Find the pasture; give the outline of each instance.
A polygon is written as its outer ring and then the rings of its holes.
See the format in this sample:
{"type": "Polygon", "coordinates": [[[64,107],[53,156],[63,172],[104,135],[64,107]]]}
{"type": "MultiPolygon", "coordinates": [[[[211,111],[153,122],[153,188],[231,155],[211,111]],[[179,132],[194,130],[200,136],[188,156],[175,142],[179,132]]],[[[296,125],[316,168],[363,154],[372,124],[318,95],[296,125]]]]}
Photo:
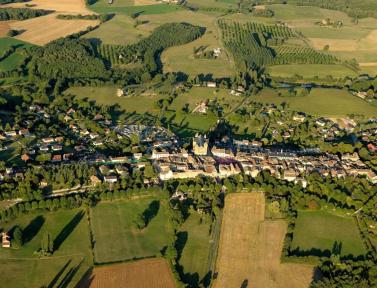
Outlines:
{"type": "Polygon", "coordinates": [[[291,250],[295,250],[304,251],[310,254],[311,250],[314,256],[319,256],[315,253],[324,254],[330,254],[335,244],[336,243],[340,245],[340,256],[346,256],[351,255],[355,257],[366,254],[366,248],[361,238],[359,230],[354,217],[340,216],[324,211],[299,211],[295,226],[293,240],[291,246],[291,250]]]}
{"type": "Polygon", "coordinates": [[[130,200],[102,203],[91,209],[90,213],[92,234],[95,242],[94,249],[95,263],[103,263],[148,257],[154,256],[158,256],[164,247],[168,244],[171,239],[173,232],[169,222],[169,213],[167,203],[156,196],[148,196],[130,200]],[[144,212],[151,213],[147,227],[141,230],[135,227],[134,222],[139,214],[144,212]]]}
{"type": "Polygon", "coordinates": [[[225,202],[217,267],[218,277],[215,281],[214,287],[266,287],[273,288],[275,287],[304,288],[308,287],[312,279],[313,270],[313,266],[288,263],[280,264],[281,251],[287,227],[285,221],[265,221],[265,202],[264,193],[243,193],[231,194],[226,197],[225,202]]]}
{"type": "Polygon", "coordinates": [[[33,46],[31,44],[12,38],[7,37],[5,38],[0,38],[0,51],[4,51],[12,47],[16,47],[16,50],[7,57],[1,61],[0,62],[0,71],[8,71],[13,70],[17,68],[22,64],[25,57],[20,51],[22,48],[27,49],[33,46]]]}
{"type": "Polygon", "coordinates": [[[15,225],[19,225],[24,231],[24,246],[19,249],[8,249],[0,248],[0,269],[3,271],[2,280],[7,283],[7,287],[13,288],[24,287],[42,287],[40,286],[56,287],[53,285],[63,285],[60,287],[74,287],[88,269],[92,263],[89,238],[89,231],[85,214],[82,210],[76,209],[72,210],[63,210],[52,213],[35,213],[21,216],[16,219],[0,226],[2,231],[11,231],[15,225]],[[56,250],[52,256],[39,258],[34,252],[40,249],[41,240],[46,230],[51,234],[54,240],[54,246],[56,250]]]}
{"type": "Polygon", "coordinates": [[[121,108],[128,112],[134,112],[140,114],[147,113],[154,114],[158,114],[160,110],[155,104],[159,99],[158,95],[150,94],[145,94],[132,96],[122,97],[118,97],[116,94],[118,87],[112,86],[106,86],[94,87],[85,86],[81,87],[71,87],[63,93],[67,94],[71,94],[76,96],[82,99],[87,99],[90,101],[94,101],[100,105],[108,105],[110,106],[116,104],[120,105],[121,108]]]}
{"type": "Polygon", "coordinates": [[[265,89],[253,98],[257,101],[265,103],[272,103],[279,104],[284,102],[288,104],[291,109],[304,112],[310,114],[320,116],[335,117],[346,116],[352,114],[370,116],[376,115],[377,111],[377,107],[372,105],[365,101],[352,95],[347,90],[315,88],[311,90],[310,95],[304,96],[282,97],[278,95],[278,91],[270,89],[265,89]]]}
{"type": "MultiPolygon", "coordinates": [[[[142,3],[145,5],[141,5],[135,6],[136,2],[130,0],[116,1],[111,5],[108,4],[108,0],[98,0],[97,2],[89,6],[91,10],[97,13],[112,13],[129,15],[136,14],[144,15],[151,14],[162,14],[177,11],[182,9],[179,5],[157,4],[153,4],[148,1],[148,3],[142,3]]],[[[142,4],[139,0],[137,4],[142,4]]]]}
{"type": "Polygon", "coordinates": [[[90,38],[99,39],[102,43],[106,44],[121,45],[127,45],[135,43],[149,35],[149,32],[144,29],[140,29],[145,25],[142,25],[134,28],[135,22],[131,17],[121,14],[117,14],[110,20],[102,24],[96,29],[88,33],[83,36],[85,38],[90,38]]]}
{"type": "Polygon", "coordinates": [[[355,71],[350,69],[343,65],[321,64],[291,64],[289,65],[277,65],[271,66],[267,68],[267,72],[273,77],[292,77],[296,75],[300,75],[305,79],[309,79],[311,80],[316,77],[320,78],[325,78],[329,76],[336,78],[344,78],[348,76],[353,77],[359,75],[355,71]]]}
{"type": "Polygon", "coordinates": [[[143,287],[166,288],[175,288],[175,283],[169,265],[164,259],[147,259],[129,263],[119,264],[115,265],[98,267],[94,268],[91,274],[84,281],[80,283],[79,288],[101,288],[105,287],[110,288],[123,288],[126,282],[126,287],[143,287]]]}
{"type": "Polygon", "coordinates": [[[190,283],[194,286],[205,278],[208,273],[209,263],[208,263],[211,246],[210,227],[210,223],[209,219],[201,221],[200,215],[196,214],[191,214],[181,227],[178,233],[178,241],[183,247],[182,253],[179,262],[183,269],[183,279],[186,283],[190,283]]]}

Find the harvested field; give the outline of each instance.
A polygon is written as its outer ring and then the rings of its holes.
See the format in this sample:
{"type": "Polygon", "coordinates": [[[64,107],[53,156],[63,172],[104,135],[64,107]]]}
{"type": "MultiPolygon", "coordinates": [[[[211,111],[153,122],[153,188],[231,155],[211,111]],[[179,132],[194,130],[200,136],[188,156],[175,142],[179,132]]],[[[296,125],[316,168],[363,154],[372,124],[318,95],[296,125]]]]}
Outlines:
{"type": "Polygon", "coordinates": [[[84,0],[58,0],[60,1],[54,0],[55,1],[49,0],[33,0],[27,2],[13,3],[2,6],[5,7],[14,7],[21,8],[19,7],[25,8],[25,7],[33,9],[37,9],[52,10],[63,13],[86,14],[93,14],[93,12],[86,8],[84,0]]]}
{"type": "Polygon", "coordinates": [[[175,285],[169,265],[165,260],[159,259],[148,259],[130,263],[94,268],[92,274],[78,287],[103,288],[143,288],[147,287],[160,288],[174,288],[175,285]]]}
{"type": "Polygon", "coordinates": [[[134,0],[134,5],[137,6],[153,5],[155,5],[159,3],[155,0],[134,0]]]}
{"type": "Polygon", "coordinates": [[[28,42],[39,45],[43,45],[56,39],[67,36],[71,34],[79,32],[86,29],[87,27],[96,25],[100,22],[96,20],[65,20],[56,18],[57,14],[55,13],[45,16],[22,21],[15,21],[10,24],[11,29],[20,30],[26,31],[14,38],[28,42]]]}
{"type": "Polygon", "coordinates": [[[0,37],[5,37],[10,28],[8,21],[1,21],[0,24],[0,37]]]}
{"type": "Polygon", "coordinates": [[[352,51],[356,51],[358,48],[358,41],[354,40],[344,39],[338,39],[318,38],[309,38],[314,48],[319,50],[323,50],[323,48],[327,45],[329,45],[329,51],[348,51],[346,52],[352,51]]]}
{"type": "Polygon", "coordinates": [[[313,266],[307,265],[288,263],[280,263],[281,252],[287,227],[286,223],[282,220],[276,221],[264,221],[265,202],[263,193],[240,193],[227,196],[225,204],[217,266],[218,277],[215,283],[214,287],[218,288],[223,287],[236,287],[275,288],[275,287],[304,288],[309,287],[311,281],[313,276],[313,266]]]}

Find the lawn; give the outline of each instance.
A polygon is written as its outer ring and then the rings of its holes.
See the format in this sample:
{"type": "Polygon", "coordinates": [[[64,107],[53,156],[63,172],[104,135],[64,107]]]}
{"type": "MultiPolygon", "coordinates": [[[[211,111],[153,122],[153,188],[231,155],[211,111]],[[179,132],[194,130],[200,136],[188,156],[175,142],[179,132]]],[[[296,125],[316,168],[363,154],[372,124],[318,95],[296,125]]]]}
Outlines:
{"type": "Polygon", "coordinates": [[[71,87],[63,93],[69,94],[73,94],[79,98],[92,100],[101,105],[110,105],[119,104],[121,108],[128,112],[134,112],[142,114],[148,112],[151,114],[157,114],[159,111],[155,104],[159,99],[159,97],[154,95],[140,95],[125,97],[119,97],[116,95],[116,91],[119,87],[112,86],[92,87],[86,86],[88,87],[82,86],[84,87],[71,87]]]}
{"type": "Polygon", "coordinates": [[[297,75],[301,76],[305,79],[312,79],[315,77],[324,78],[330,75],[334,78],[343,78],[349,76],[353,76],[351,77],[358,76],[356,72],[342,65],[337,65],[315,64],[293,64],[289,65],[277,65],[271,66],[267,68],[267,72],[273,77],[291,77],[297,75]]]}
{"type": "Polygon", "coordinates": [[[0,249],[0,268],[3,272],[2,281],[7,284],[7,287],[40,287],[43,285],[50,285],[54,283],[62,285],[61,287],[74,287],[92,263],[91,257],[89,231],[85,214],[82,210],[75,209],[73,210],[61,210],[57,212],[49,213],[37,213],[20,216],[15,220],[5,224],[1,225],[1,230],[10,232],[15,225],[19,225],[24,231],[25,245],[20,249],[0,249]],[[54,240],[54,245],[56,250],[52,256],[45,258],[40,258],[33,253],[39,249],[41,241],[45,231],[50,232],[54,240]]]}
{"type": "Polygon", "coordinates": [[[169,222],[169,217],[168,204],[163,200],[156,196],[149,196],[140,198],[109,203],[102,203],[91,209],[91,227],[95,243],[94,249],[95,261],[99,263],[118,261],[159,255],[161,250],[168,244],[172,236],[173,232],[169,222]],[[141,230],[135,227],[134,222],[138,214],[148,211],[155,211],[149,215],[156,215],[151,218],[147,227],[141,230]]]}
{"type": "MultiPolygon", "coordinates": [[[[327,250],[328,254],[333,248],[335,243],[341,244],[340,255],[343,256],[351,255],[356,256],[365,255],[367,251],[362,240],[356,223],[354,217],[343,216],[339,216],[323,211],[299,211],[299,212],[296,222],[291,249],[293,250],[297,248],[301,251],[309,251],[312,249],[317,249],[323,252],[327,250]]],[[[315,251],[313,256],[316,256],[315,251]]]]}
{"type": "Polygon", "coordinates": [[[211,249],[210,224],[208,220],[206,220],[201,223],[200,219],[202,218],[197,214],[191,214],[181,227],[178,235],[179,235],[178,239],[181,240],[184,245],[179,263],[183,268],[185,282],[194,284],[206,277],[208,272],[209,262],[208,264],[210,249],[211,249]]]}
{"type": "Polygon", "coordinates": [[[373,117],[377,112],[377,107],[367,103],[367,102],[350,94],[346,90],[334,89],[328,89],[316,88],[311,90],[310,94],[307,96],[299,97],[281,97],[276,90],[269,89],[265,89],[254,98],[257,101],[265,103],[273,103],[278,104],[283,102],[288,103],[291,109],[319,116],[332,116],[336,117],[341,116],[346,116],[351,114],[362,115],[373,117]]]}

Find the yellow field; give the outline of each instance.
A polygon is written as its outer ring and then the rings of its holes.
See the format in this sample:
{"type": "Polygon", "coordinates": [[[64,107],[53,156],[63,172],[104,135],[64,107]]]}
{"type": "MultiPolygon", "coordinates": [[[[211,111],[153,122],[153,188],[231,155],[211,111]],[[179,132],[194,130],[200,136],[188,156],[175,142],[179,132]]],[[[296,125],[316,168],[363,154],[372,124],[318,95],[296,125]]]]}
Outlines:
{"type": "Polygon", "coordinates": [[[159,3],[155,0],[134,0],[134,6],[139,6],[150,5],[154,5],[159,3]]]}
{"type": "Polygon", "coordinates": [[[15,38],[28,42],[39,45],[43,45],[56,39],[67,36],[71,34],[79,32],[86,29],[87,27],[96,25],[100,22],[96,20],[65,20],[56,18],[56,12],[42,17],[39,17],[22,21],[15,21],[10,24],[11,29],[20,30],[26,30],[15,38]]]}
{"type": "Polygon", "coordinates": [[[357,40],[341,39],[336,39],[316,38],[309,38],[310,41],[312,45],[315,49],[321,50],[323,49],[325,45],[329,45],[329,51],[355,51],[358,49],[358,45],[357,40]]]}
{"type": "Polygon", "coordinates": [[[0,37],[5,37],[10,28],[9,23],[9,21],[1,21],[0,24],[0,37]]]}
{"type": "MultiPolygon", "coordinates": [[[[48,15],[21,21],[15,21],[9,22],[9,28],[11,29],[24,31],[15,38],[38,45],[43,45],[56,39],[84,30],[90,26],[95,26],[100,22],[96,20],[65,20],[55,18],[59,14],[93,14],[95,13],[87,9],[84,0],[34,0],[24,3],[12,3],[3,6],[6,7],[26,7],[34,9],[42,9],[56,11],[53,13],[48,15]]],[[[7,31],[5,26],[3,24],[0,28],[0,35],[2,30],[7,31]]]]}
{"type": "Polygon", "coordinates": [[[313,267],[309,265],[286,263],[280,263],[280,259],[284,238],[286,233],[287,225],[284,221],[265,221],[265,199],[263,193],[239,193],[227,196],[225,203],[217,267],[218,276],[214,284],[215,288],[242,287],[269,288],[305,288],[309,287],[313,273],[313,267]]]}
{"type": "Polygon", "coordinates": [[[89,14],[94,14],[93,12],[86,8],[85,2],[82,0],[32,0],[27,2],[21,3],[13,3],[2,6],[7,7],[18,7],[16,8],[25,7],[35,9],[53,10],[59,12],[63,13],[84,14],[82,15],[89,14]]]}

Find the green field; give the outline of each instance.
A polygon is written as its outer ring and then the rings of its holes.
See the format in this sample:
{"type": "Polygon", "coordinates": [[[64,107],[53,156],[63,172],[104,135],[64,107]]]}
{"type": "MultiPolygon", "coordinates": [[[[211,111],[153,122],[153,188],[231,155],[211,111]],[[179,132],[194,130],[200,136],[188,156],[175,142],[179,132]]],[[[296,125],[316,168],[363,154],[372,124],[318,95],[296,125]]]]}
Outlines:
{"type": "Polygon", "coordinates": [[[1,61],[0,62],[0,71],[8,71],[13,70],[20,66],[20,65],[26,57],[21,54],[19,49],[24,48],[29,48],[34,46],[30,44],[13,38],[0,38],[0,53],[13,46],[17,47],[15,51],[7,57],[1,61]]]}
{"type": "Polygon", "coordinates": [[[312,115],[334,117],[346,116],[352,114],[369,116],[371,117],[377,113],[377,107],[367,103],[367,102],[350,94],[346,90],[332,89],[326,89],[316,88],[311,90],[310,94],[308,96],[284,97],[279,96],[277,90],[265,89],[253,99],[257,101],[265,103],[273,103],[278,104],[283,102],[288,103],[290,108],[297,111],[301,111],[312,115]]]}
{"type": "MultiPolygon", "coordinates": [[[[341,245],[340,251],[340,255],[343,256],[351,255],[356,256],[365,255],[367,251],[362,240],[356,223],[354,218],[346,216],[339,216],[323,211],[299,211],[299,212],[296,222],[291,249],[292,250],[297,248],[301,251],[309,251],[312,249],[317,249],[321,251],[332,251],[335,242],[341,245]]],[[[316,256],[315,252],[312,253],[316,256]]]]}
{"type": "Polygon", "coordinates": [[[43,285],[50,287],[74,287],[92,263],[89,238],[89,231],[85,213],[81,210],[75,209],[73,210],[62,210],[58,212],[50,213],[43,213],[24,215],[19,217],[15,220],[1,226],[1,230],[8,231],[12,229],[15,225],[19,225],[24,231],[25,243],[21,249],[0,249],[0,268],[3,272],[2,279],[3,283],[7,283],[7,287],[40,287],[43,285]],[[41,241],[45,231],[50,232],[54,240],[54,245],[57,249],[52,256],[45,258],[40,258],[33,253],[39,249],[41,241]],[[52,286],[53,283],[63,286],[52,286]]]}
{"type": "Polygon", "coordinates": [[[136,6],[133,5],[133,1],[128,0],[117,3],[117,1],[113,1],[115,5],[109,5],[107,0],[100,0],[93,4],[88,7],[95,12],[100,13],[113,13],[120,14],[131,15],[135,13],[144,15],[151,14],[162,14],[177,11],[183,9],[179,5],[157,4],[152,5],[136,6]]]}
{"type": "Polygon", "coordinates": [[[88,33],[83,36],[85,38],[89,38],[100,39],[104,44],[125,45],[132,44],[137,42],[143,38],[148,36],[150,34],[143,29],[139,29],[138,27],[134,27],[135,21],[130,17],[126,15],[119,14],[116,15],[110,20],[102,24],[96,29],[88,33]]]}
{"type": "Polygon", "coordinates": [[[85,87],[71,87],[63,93],[72,94],[78,97],[83,99],[87,98],[90,100],[92,100],[101,105],[110,105],[119,104],[121,108],[128,112],[134,112],[142,114],[148,112],[151,114],[157,114],[159,111],[155,104],[159,100],[159,96],[149,95],[139,95],[127,97],[119,97],[115,94],[118,87],[111,86],[93,87],[83,86],[85,87]]]}
{"type": "Polygon", "coordinates": [[[191,214],[181,227],[179,232],[180,238],[185,240],[185,244],[180,258],[179,263],[183,268],[184,278],[185,282],[190,283],[197,283],[207,276],[209,264],[208,262],[210,249],[211,248],[210,225],[208,220],[201,223],[199,214],[191,214]]]}
{"type": "Polygon", "coordinates": [[[99,263],[117,261],[159,255],[161,250],[169,243],[173,233],[169,223],[169,215],[167,203],[159,197],[148,196],[138,199],[108,203],[102,203],[91,209],[91,227],[95,243],[94,248],[95,261],[99,263]],[[158,213],[150,222],[145,229],[139,230],[133,223],[139,213],[143,213],[152,203],[159,203],[158,213]]]}
{"type": "Polygon", "coordinates": [[[288,65],[279,65],[271,66],[267,68],[267,72],[273,77],[292,77],[296,75],[300,75],[305,79],[312,79],[315,77],[324,78],[330,75],[334,78],[343,78],[348,76],[353,77],[357,76],[356,72],[348,68],[343,65],[336,65],[314,64],[292,64],[288,65]]]}

